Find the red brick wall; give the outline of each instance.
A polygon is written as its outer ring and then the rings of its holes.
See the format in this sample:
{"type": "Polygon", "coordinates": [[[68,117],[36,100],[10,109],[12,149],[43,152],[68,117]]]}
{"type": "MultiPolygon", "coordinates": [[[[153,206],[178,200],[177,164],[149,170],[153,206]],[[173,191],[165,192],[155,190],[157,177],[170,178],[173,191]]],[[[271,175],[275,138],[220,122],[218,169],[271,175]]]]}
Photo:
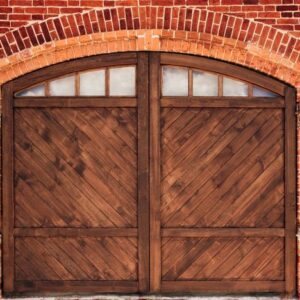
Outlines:
{"type": "Polygon", "coordinates": [[[0,0],[0,34],[21,26],[25,25],[32,21],[43,20],[54,17],[61,14],[67,14],[81,12],[93,8],[99,7],[134,6],[139,5],[143,6],[148,5],[160,7],[161,10],[165,6],[183,6],[196,7],[238,16],[272,25],[276,28],[288,31],[295,36],[300,36],[300,0],[0,0]]]}
{"type": "MultiPolygon", "coordinates": [[[[67,60],[84,56],[111,52],[144,50],[159,51],[181,52],[211,57],[253,68],[282,80],[296,87],[300,101],[300,0],[0,0],[0,84],[29,72],[45,66],[67,60]]],[[[300,144],[298,139],[298,164],[300,167],[300,144]]],[[[300,177],[300,168],[298,168],[298,177],[300,177]]],[[[300,257],[300,243],[298,249],[300,257]]]]}

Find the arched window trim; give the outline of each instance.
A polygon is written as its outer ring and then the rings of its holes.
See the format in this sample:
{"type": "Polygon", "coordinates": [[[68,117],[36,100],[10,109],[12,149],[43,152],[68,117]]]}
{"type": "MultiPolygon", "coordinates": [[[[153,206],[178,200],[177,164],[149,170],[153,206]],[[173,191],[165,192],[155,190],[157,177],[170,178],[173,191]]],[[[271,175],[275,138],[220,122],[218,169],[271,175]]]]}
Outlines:
{"type": "MultiPolygon", "coordinates": [[[[137,54],[129,52],[120,54],[120,53],[105,55],[93,56],[70,61],[61,63],[51,66],[29,73],[14,80],[13,88],[14,94],[26,89],[42,84],[43,82],[53,80],[74,73],[86,72],[91,70],[126,66],[137,64],[137,54]]],[[[286,85],[275,79],[252,70],[246,68],[220,61],[208,58],[179,54],[161,53],[161,64],[190,68],[205,72],[218,74],[251,84],[270,91],[281,96],[285,96],[285,89],[286,85]]]]}

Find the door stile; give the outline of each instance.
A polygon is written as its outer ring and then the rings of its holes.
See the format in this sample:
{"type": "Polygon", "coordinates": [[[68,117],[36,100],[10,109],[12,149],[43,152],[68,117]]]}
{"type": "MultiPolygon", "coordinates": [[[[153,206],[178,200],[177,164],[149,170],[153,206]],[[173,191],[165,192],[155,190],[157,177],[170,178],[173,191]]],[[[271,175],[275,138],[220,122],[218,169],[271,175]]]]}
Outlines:
{"type": "Polygon", "coordinates": [[[150,57],[150,87],[151,85],[150,94],[150,292],[159,292],[161,287],[161,245],[160,212],[160,137],[160,83],[160,53],[153,53],[150,57]]]}
{"type": "Polygon", "coordinates": [[[139,268],[138,270],[139,292],[145,292],[149,291],[149,214],[149,122],[148,118],[149,114],[149,73],[148,54],[144,52],[138,53],[137,70],[137,86],[138,108],[138,256],[139,268]]]}
{"type": "Polygon", "coordinates": [[[3,166],[2,189],[2,198],[3,204],[2,209],[3,231],[3,254],[2,258],[3,266],[2,274],[3,282],[3,287],[5,292],[13,292],[14,288],[14,236],[13,232],[14,226],[14,190],[13,186],[14,178],[14,163],[13,159],[14,155],[13,138],[13,86],[11,82],[3,85],[3,90],[2,99],[4,99],[3,104],[3,114],[2,121],[3,119],[2,130],[2,157],[3,161],[2,168],[3,166]]]}
{"type": "Polygon", "coordinates": [[[286,285],[285,289],[288,296],[292,297],[296,295],[296,126],[295,111],[296,113],[295,93],[293,88],[287,87],[285,99],[286,106],[285,111],[285,246],[285,279],[286,285]]]}

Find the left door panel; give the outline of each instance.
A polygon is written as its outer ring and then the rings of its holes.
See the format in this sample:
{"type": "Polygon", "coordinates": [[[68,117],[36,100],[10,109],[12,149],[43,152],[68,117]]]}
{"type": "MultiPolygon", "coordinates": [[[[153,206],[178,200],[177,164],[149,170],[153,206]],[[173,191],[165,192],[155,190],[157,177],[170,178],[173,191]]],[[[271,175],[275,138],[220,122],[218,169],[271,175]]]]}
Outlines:
{"type": "MultiPolygon", "coordinates": [[[[147,203],[147,193],[140,192],[141,187],[140,170],[147,168],[139,158],[139,152],[148,150],[140,149],[139,132],[144,124],[147,117],[141,110],[147,110],[147,98],[138,86],[136,97],[121,97],[90,99],[79,97],[70,98],[67,104],[60,105],[59,99],[41,99],[41,103],[35,98],[36,106],[19,99],[12,108],[12,122],[13,134],[10,138],[12,149],[12,206],[10,226],[5,226],[4,235],[11,234],[13,238],[4,240],[4,252],[11,248],[11,253],[6,254],[4,265],[12,276],[4,278],[4,292],[22,292],[28,293],[59,292],[137,292],[147,289],[147,234],[140,239],[140,232],[144,232],[148,225],[139,216],[139,202],[147,203]],[[139,101],[145,102],[142,106],[139,101]]],[[[142,61],[135,53],[138,76],[141,63],[147,64],[147,54],[142,61]]],[[[9,207],[5,201],[9,200],[4,193],[4,216],[9,207]]]]}
{"type": "Polygon", "coordinates": [[[136,134],[137,120],[135,108],[105,108],[89,109],[60,108],[24,109],[15,109],[15,137],[14,141],[15,153],[15,226],[19,228],[44,228],[44,233],[52,234],[52,228],[59,228],[62,234],[65,228],[73,228],[78,236],[66,237],[57,236],[51,237],[35,237],[28,231],[28,236],[17,236],[15,242],[15,277],[16,281],[57,280],[137,280],[137,237],[118,236],[120,228],[126,236],[126,228],[137,228],[137,202],[136,198],[137,186],[137,147],[136,134]],[[75,228],[114,228],[116,236],[87,236],[75,228]]]}

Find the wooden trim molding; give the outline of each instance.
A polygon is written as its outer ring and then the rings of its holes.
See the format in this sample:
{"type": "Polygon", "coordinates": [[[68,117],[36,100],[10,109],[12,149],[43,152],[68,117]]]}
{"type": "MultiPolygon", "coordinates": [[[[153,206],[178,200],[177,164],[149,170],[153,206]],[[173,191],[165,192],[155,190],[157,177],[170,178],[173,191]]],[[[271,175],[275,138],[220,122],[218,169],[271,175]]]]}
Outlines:
{"type": "Polygon", "coordinates": [[[2,87],[3,110],[2,115],[2,222],[3,245],[2,248],[2,260],[3,266],[2,271],[3,287],[6,292],[12,292],[14,289],[14,237],[12,233],[14,226],[14,149],[13,145],[14,129],[13,106],[13,83],[9,82],[2,87]]]}

